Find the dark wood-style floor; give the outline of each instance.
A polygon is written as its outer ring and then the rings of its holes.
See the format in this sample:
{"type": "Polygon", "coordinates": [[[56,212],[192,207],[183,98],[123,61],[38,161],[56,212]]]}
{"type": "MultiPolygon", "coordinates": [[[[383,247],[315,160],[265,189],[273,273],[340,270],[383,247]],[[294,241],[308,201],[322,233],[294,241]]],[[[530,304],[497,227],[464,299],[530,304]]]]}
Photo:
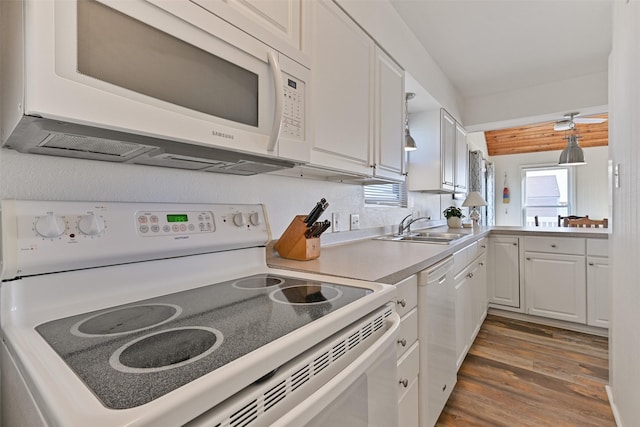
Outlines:
{"type": "Polygon", "coordinates": [[[458,373],[458,382],[436,426],[538,427],[545,426],[615,427],[615,423],[607,398],[605,387],[608,381],[608,342],[606,338],[489,315],[485,321],[475,341],[458,373]]]}

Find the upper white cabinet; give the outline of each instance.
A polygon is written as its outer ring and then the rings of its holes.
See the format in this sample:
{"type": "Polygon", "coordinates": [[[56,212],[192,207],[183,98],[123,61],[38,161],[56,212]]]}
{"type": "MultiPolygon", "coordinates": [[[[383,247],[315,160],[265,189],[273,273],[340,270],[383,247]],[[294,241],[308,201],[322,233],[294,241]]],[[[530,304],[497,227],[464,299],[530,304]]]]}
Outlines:
{"type": "Polygon", "coordinates": [[[301,0],[193,0],[193,2],[253,36],[259,40],[279,51],[285,53],[293,59],[309,68],[310,64],[310,57],[303,50],[303,30],[309,19],[309,5],[301,0]]]}
{"type": "Polygon", "coordinates": [[[313,123],[313,145],[311,159],[312,165],[368,176],[380,176],[402,180],[402,156],[404,92],[404,74],[401,68],[381,50],[376,47],[375,43],[354,21],[332,2],[323,0],[308,3],[312,9],[311,45],[313,85],[312,93],[313,123]]]}
{"type": "Polygon", "coordinates": [[[443,193],[466,192],[468,153],[465,131],[445,109],[420,112],[413,114],[410,123],[410,131],[418,147],[416,151],[410,152],[409,156],[408,177],[408,189],[412,191],[438,192],[443,193]]]}
{"type": "Polygon", "coordinates": [[[455,160],[454,165],[455,177],[454,182],[455,192],[459,193],[463,193],[467,191],[468,171],[468,153],[467,134],[464,128],[460,124],[456,122],[455,145],[455,160]]]}
{"type": "Polygon", "coordinates": [[[375,125],[374,156],[374,176],[396,179],[403,176],[404,168],[404,149],[403,144],[404,132],[403,128],[404,116],[404,70],[378,47],[376,47],[375,66],[376,97],[374,121],[375,125]]]}

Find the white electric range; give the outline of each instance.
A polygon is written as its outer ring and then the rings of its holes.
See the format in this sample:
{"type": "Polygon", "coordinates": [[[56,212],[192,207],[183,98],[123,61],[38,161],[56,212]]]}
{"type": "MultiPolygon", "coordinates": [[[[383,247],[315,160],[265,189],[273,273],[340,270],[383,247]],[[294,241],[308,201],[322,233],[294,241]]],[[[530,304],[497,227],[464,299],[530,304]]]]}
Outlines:
{"type": "Polygon", "coordinates": [[[270,231],[263,205],[24,201],[1,201],[2,248],[1,327],[3,344],[0,374],[2,391],[1,414],[4,425],[55,426],[272,426],[397,426],[395,342],[399,320],[391,302],[396,288],[382,284],[267,268],[265,260],[270,231]]]}

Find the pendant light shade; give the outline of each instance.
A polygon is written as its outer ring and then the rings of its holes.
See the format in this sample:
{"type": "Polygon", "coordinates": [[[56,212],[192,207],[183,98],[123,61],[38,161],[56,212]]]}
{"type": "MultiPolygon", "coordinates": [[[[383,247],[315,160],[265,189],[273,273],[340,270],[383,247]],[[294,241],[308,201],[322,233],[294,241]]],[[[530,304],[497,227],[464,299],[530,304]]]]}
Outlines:
{"type": "Polygon", "coordinates": [[[417,149],[417,146],[414,139],[410,134],[409,127],[408,99],[409,100],[415,97],[415,93],[409,92],[405,94],[405,130],[404,151],[413,151],[417,149]]]}
{"type": "Polygon", "coordinates": [[[405,137],[404,150],[407,151],[412,151],[417,150],[417,147],[415,141],[411,135],[410,135],[408,127],[405,130],[405,137]]]}
{"type": "Polygon", "coordinates": [[[576,135],[571,134],[567,139],[568,141],[567,146],[561,153],[559,160],[559,165],[582,165],[586,164],[583,151],[578,144],[576,135]]]}

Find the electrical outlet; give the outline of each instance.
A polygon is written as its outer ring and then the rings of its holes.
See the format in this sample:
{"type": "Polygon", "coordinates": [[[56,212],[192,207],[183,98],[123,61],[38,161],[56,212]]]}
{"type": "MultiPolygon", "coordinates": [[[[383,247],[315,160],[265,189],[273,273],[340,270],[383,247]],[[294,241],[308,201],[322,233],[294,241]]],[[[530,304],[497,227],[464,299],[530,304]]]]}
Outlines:
{"type": "Polygon", "coordinates": [[[340,231],[340,217],[338,213],[332,213],[332,221],[331,219],[332,225],[332,232],[336,232],[340,231]]]}
{"type": "Polygon", "coordinates": [[[350,230],[358,230],[360,227],[359,218],[359,214],[351,214],[350,217],[350,230]]]}

